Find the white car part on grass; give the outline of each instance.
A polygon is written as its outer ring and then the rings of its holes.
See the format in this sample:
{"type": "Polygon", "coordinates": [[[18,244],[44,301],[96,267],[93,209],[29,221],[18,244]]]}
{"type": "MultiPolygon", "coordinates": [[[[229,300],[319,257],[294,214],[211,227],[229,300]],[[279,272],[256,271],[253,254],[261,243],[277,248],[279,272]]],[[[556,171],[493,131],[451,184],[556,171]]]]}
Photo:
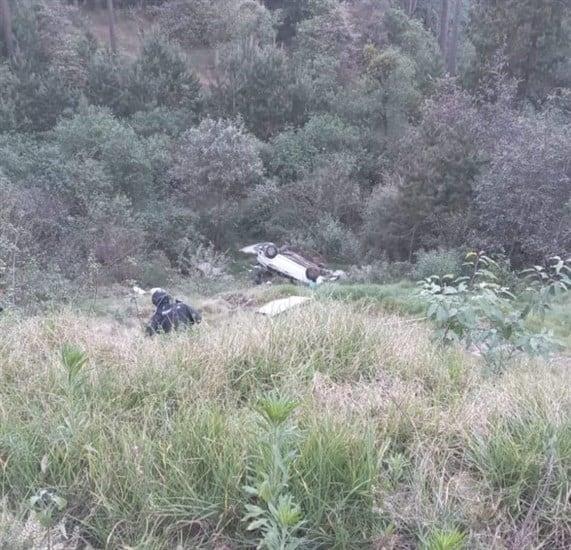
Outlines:
{"type": "Polygon", "coordinates": [[[259,313],[269,317],[273,317],[293,308],[307,303],[312,300],[310,297],[296,296],[286,298],[278,299],[270,302],[261,307],[256,311],[259,313]]]}

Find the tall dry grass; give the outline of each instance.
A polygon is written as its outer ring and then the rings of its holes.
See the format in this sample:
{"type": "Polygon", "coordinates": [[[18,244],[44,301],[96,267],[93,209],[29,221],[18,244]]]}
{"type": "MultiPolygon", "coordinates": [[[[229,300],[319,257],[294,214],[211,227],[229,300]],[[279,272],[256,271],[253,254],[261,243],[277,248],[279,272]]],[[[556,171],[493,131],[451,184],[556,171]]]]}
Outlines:
{"type": "Polygon", "coordinates": [[[257,533],[245,531],[245,505],[251,502],[242,488],[261,439],[253,408],[259,398],[277,390],[300,403],[292,418],[298,434],[288,489],[300,505],[305,523],[299,535],[307,548],[567,548],[571,545],[570,500],[571,441],[569,368],[519,359],[501,378],[487,375],[477,359],[460,351],[436,349],[425,326],[329,300],[269,320],[249,312],[238,313],[184,334],[147,339],[136,329],[67,312],[21,320],[5,317],[0,321],[0,548],[41,547],[49,530],[52,543],[72,547],[84,541],[98,548],[242,548],[256,546],[257,533]],[[32,528],[29,498],[45,488],[66,499],[65,509],[54,512],[50,526],[32,528]],[[72,376],[62,362],[62,349],[67,343],[84,352],[88,363],[72,376]]]}

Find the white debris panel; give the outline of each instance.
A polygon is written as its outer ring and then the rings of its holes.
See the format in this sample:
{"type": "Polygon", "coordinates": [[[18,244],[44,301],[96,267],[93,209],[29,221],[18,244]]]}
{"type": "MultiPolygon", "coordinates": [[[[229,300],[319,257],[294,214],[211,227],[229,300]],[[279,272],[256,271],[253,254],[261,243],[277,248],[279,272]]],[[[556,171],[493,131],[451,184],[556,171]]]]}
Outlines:
{"type": "Polygon", "coordinates": [[[307,304],[311,299],[310,297],[296,296],[275,300],[268,303],[258,309],[257,312],[269,317],[273,317],[293,308],[297,307],[303,304],[307,304]]]}

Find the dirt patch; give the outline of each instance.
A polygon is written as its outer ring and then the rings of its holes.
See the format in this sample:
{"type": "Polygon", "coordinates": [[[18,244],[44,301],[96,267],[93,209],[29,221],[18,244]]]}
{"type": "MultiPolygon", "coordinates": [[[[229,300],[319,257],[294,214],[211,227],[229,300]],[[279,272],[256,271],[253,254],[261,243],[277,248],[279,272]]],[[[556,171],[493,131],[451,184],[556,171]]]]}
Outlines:
{"type": "Polygon", "coordinates": [[[215,298],[205,300],[199,303],[198,307],[201,311],[203,315],[203,319],[208,322],[216,322],[232,316],[241,312],[248,311],[254,311],[257,306],[255,298],[238,292],[226,293],[215,298]]]}
{"type": "Polygon", "coordinates": [[[228,303],[231,308],[236,309],[252,309],[256,307],[256,301],[253,296],[248,296],[242,293],[237,292],[235,293],[227,293],[222,295],[221,299],[228,303]]]}

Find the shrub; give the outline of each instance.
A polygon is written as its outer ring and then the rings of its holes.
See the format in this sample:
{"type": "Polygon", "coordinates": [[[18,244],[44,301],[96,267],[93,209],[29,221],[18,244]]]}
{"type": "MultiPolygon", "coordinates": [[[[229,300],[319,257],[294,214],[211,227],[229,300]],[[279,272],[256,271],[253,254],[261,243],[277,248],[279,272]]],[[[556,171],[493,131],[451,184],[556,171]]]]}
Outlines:
{"type": "Polygon", "coordinates": [[[330,215],[325,212],[316,223],[307,228],[305,232],[300,232],[288,241],[292,244],[298,245],[302,248],[315,251],[332,261],[339,261],[348,262],[355,261],[360,255],[360,244],[357,238],[351,230],[335,219],[330,215]]]}
{"type": "Polygon", "coordinates": [[[87,65],[87,80],[85,90],[85,94],[91,104],[107,107],[115,114],[120,116],[130,113],[130,108],[127,87],[129,67],[128,60],[119,55],[106,51],[97,51],[90,59],[87,65]]]}
{"type": "Polygon", "coordinates": [[[201,216],[202,233],[220,249],[232,242],[234,222],[239,217],[238,205],[246,196],[249,190],[262,181],[263,173],[258,140],[247,132],[241,124],[236,125],[224,120],[204,119],[199,127],[188,130],[181,138],[172,169],[172,176],[176,179],[178,188],[185,203],[199,209],[201,216]]]}
{"type": "Polygon", "coordinates": [[[106,192],[123,194],[137,205],[153,194],[153,171],[143,139],[138,137],[130,126],[115,117],[105,108],[89,107],[69,120],[63,121],[54,129],[55,142],[59,147],[63,158],[81,161],[91,159],[95,165],[100,165],[106,175],[111,179],[112,187],[106,192]]]}
{"type": "MultiPolygon", "coordinates": [[[[556,348],[552,335],[545,331],[535,333],[524,323],[532,308],[524,303],[518,303],[509,289],[499,286],[492,269],[498,264],[482,252],[468,254],[464,265],[468,270],[468,275],[454,278],[454,275],[432,276],[419,283],[422,287],[422,294],[427,300],[427,315],[437,326],[437,337],[442,343],[463,342],[468,348],[475,347],[484,358],[488,366],[496,372],[503,371],[516,352],[523,352],[531,356],[546,356],[556,348]]],[[[539,294],[545,299],[549,295],[539,294]]]]}
{"type": "Polygon", "coordinates": [[[428,251],[419,251],[415,254],[416,260],[413,275],[417,280],[426,278],[435,275],[439,277],[450,275],[456,277],[461,275],[464,253],[457,249],[450,249],[448,250],[440,248],[440,249],[428,251]]]}
{"type": "Polygon", "coordinates": [[[289,130],[278,135],[271,141],[271,147],[267,151],[266,165],[271,174],[277,176],[283,182],[293,181],[302,177],[307,176],[321,163],[326,164],[329,156],[335,153],[347,153],[358,149],[358,135],[356,129],[343,122],[340,118],[330,115],[318,115],[311,118],[302,128],[295,130],[289,130]]]}
{"type": "Polygon", "coordinates": [[[475,184],[475,203],[479,224],[480,239],[488,249],[503,251],[516,267],[531,261],[537,262],[554,251],[571,249],[571,228],[569,206],[571,199],[571,178],[568,165],[568,146],[571,136],[568,128],[548,113],[527,118],[512,119],[498,135],[489,168],[475,184]]]}
{"type": "Polygon", "coordinates": [[[158,15],[158,23],[162,33],[187,48],[212,47],[227,40],[230,34],[231,17],[229,13],[234,13],[234,3],[227,0],[172,0],[164,3],[154,10],[158,15]]]}
{"type": "Polygon", "coordinates": [[[156,107],[164,107],[198,115],[202,107],[201,88],[198,78],[190,68],[188,61],[181,50],[158,34],[154,33],[145,40],[140,54],[130,71],[128,85],[128,105],[131,113],[143,110],[149,110],[156,107]]]}
{"type": "Polygon", "coordinates": [[[377,260],[365,265],[353,265],[349,271],[348,276],[349,281],[353,283],[373,283],[380,284],[393,283],[412,278],[413,266],[407,262],[390,262],[385,259],[377,260]]]}

